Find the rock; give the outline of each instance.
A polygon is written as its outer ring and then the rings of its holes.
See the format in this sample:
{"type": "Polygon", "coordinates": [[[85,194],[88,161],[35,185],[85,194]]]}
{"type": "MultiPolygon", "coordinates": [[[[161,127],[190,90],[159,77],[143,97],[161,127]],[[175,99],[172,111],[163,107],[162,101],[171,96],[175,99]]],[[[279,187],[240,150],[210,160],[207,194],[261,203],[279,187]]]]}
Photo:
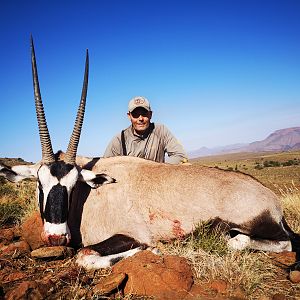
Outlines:
{"type": "Polygon", "coordinates": [[[30,255],[34,258],[43,259],[50,259],[48,258],[58,259],[62,258],[71,257],[74,255],[74,249],[69,247],[63,246],[54,246],[50,247],[45,247],[33,250],[30,255]]]}
{"type": "Polygon", "coordinates": [[[14,231],[12,229],[8,228],[6,229],[0,229],[0,243],[4,245],[10,244],[13,241],[14,237],[14,231]]]}
{"type": "Polygon", "coordinates": [[[149,251],[141,251],[135,255],[119,262],[113,266],[112,270],[114,274],[122,273],[126,273],[128,277],[124,290],[124,294],[131,294],[147,296],[153,296],[157,299],[182,299],[187,295],[193,283],[192,270],[186,259],[178,256],[165,256],[164,258],[156,255],[149,251]]]}
{"type": "Polygon", "coordinates": [[[213,289],[217,291],[217,293],[226,293],[227,289],[227,283],[225,281],[221,280],[213,280],[210,284],[211,289],[213,289]]]}
{"type": "Polygon", "coordinates": [[[233,299],[240,300],[246,300],[247,298],[245,291],[240,287],[236,287],[235,290],[232,291],[231,296],[231,300],[235,300],[233,299]]]}
{"type": "Polygon", "coordinates": [[[274,294],[272,298],[272,300],[286,300],[286,298],[284,294],[281,294],[277,293],[279,294],[274,294]]]}
{"type": "Polygon", "coordinates": [[[274,252],[270,252],[269,254],[270,258],[272,258],[276,264],[280,266],[285,265],[290,265],[294,264],[297,260],[296,256],[296,252],[290,252],[287,251],[279,253],[274,252]]]}
{"type": "Polygon", "coordinates": [[[300,271],[296,271],[298,270],[294,271],[291,271],[289,275],[290,281],[294,283],[299,283],[300,281],[300,271]]]}
{"type": "Polygon", "coordinates": [[[38,249],[44,245],[44,243],[41,239],[41,234],[43,230],[43,223],[39,212],[35,212],[22,224],[21,229],[21,235],[23,239],[27,241],[30,246],[32,250],[38,249]]]}
{"type": "Polygon", "coordinates": [[[93,292],[96,294],[102,294],[100,295],[109,294],[113,292],[113,291],[118,289],[118,287],[122,284],[126,277],[126,274],[124,273],[119,273],[115,274],[111,274],[101,279],[97,285],[93,288],[93,292]]]}
{"type": "Polygon", "coordinates": [[[86,275],[82,276],[80,276],[81,274],[80,269],[74,267],[72,268],[68,268],[61,271],[57,274],[56,274],[55,278],[60,281],[62,281],[65,283],[73,284],[76,283],[82,285],[91,284],[92,280],[93,279],[86,275]]]}
{"type": "Polygon", "coordinates": [[[209,296],[211,296],[205,287],[201,286],[202,285],[193,284],[188,294],[184,299],[185,300],[208,299],[209,299],[209,296]]]}
{"type": "Polygon", "coordinates": [[[272,297],[266,296],[267,295],[263,295],[261,296],[256,300],[272,300],[272,297]]]}
{"type": "Polygon", "coordinates": [[[34,281],[24,281],[11,290],[5,295],[5,299],[8,300],[22,300],[33,299],[37,300],[44,299],[44,295],[39,291],[37,283],[34,281]]]}
{"type": "Polygon", "coordinates": [[[6,257],[17,258],[23,256],[28,253],[30,252],[30,247],[28,243],[24,241],[17,241],[19,242],[12,243],[8,245],[0,247],[0,257],[6,257]]]}
{"type": "Polygon", "coordinates": [[[25,273],[17,271],[13,272],[9,269],[4,268],[4,269],[0,271],[0,281],[2,284],[7,283],[13,282],[18,280],[26,278],[28,276],[25,273]]]}

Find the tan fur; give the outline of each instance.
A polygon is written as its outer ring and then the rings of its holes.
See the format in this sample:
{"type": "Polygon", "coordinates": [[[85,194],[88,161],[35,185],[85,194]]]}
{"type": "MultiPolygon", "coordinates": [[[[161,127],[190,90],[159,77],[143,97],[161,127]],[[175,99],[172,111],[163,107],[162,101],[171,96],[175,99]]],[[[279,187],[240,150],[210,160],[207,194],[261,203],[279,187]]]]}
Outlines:
{"type": "MultiPolygon", "coordinates": [[[[89,245],[97,243],[110,237],[115,234],[120,233],[131,236],[143,243],[153,244],[160,239],[167,240],[176,237],[180,237],[191,232],[200,221],[218,218],[236,224],[245,224],[244,233],[249,230],[248,226],[254,218],[267,211],[278,224],[282,218],[282,212],[279,200],[275,194],[250,176],[235,172],[230,172],[212,168],[195,165],[175,165],[161,164],[133,157],[112,157],[98,160],[92,169],[96,173],[104,173],[116,179],[116,183],[104,185],[97,189],[91,190],[85,203],[82,216],[81,227],[82,240],[84,245],[89,245]]],[[[75,189],[73,196],[73,205],[82,200],[80,189],[75,189]]]]}

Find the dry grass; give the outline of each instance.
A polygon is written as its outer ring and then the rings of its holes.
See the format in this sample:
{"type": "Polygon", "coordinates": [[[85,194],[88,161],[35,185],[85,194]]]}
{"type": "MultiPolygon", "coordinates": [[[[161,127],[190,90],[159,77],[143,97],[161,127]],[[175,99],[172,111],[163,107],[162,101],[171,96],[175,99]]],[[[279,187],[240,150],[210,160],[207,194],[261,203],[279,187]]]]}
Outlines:
{"type": "Polygon", "coordinates": [[[300,151],[295,151],[291,152],[269,153],[244,153],[230,154],[206,157],[192,160],[193,164],[199,164],[214,167],[218,167],[222,169],[230,169],[239,171],[250,175],[254,177],[276,193],[281,196],[280,189],[290,188],[294,186],[300,189],[300,165],[264,167],[260,169],[255,168],[259,164],[263,166],[264,162],[271,161],[277,162],[281,164],[291,161],[300,161],[300,151]]]}
{"type": "Polygon", "coordinates": [[[218,230],[210,232],[206,226],[200,225],[198,232],[204,233],[203,235],[190,237],[182,241],[175,241],[172,243],[166,244],[160,247],[164,254],[183,256],[189,260],[193,268],[195,280],[199,282],[208,282],[215,279],[220,279],[229,283],[232,292],[239,288],[245,291],[248,299],[254,299],[263,294],[268,290],[267,282],[273,281],[276,276],[277,269],[272,262],[269,257],[262,252],[255,253],[250,251],[233,251],[228,249],[226,243],[227,237],[218,230]]]}
{"type": "Polygon", "coordinates": [[[279,192],[281,193],[282,197],[281,196],[284,212],[285,217],[289,225],[294,232],[300,233],[300,192],[298,188],[292,183],[291,187],[286,187],[285,189],[279,188],[279,192]]]}
{"type": "Polygon", "coordinates": [[[2,179],[0,181],[0,228],[2,227],[14,225],[20,223],[30,215],[34,211],[38,208],[37,207],[35,196],[35,182],[30,180],[23,180],[22,182],[14,184],[2,179]]]}

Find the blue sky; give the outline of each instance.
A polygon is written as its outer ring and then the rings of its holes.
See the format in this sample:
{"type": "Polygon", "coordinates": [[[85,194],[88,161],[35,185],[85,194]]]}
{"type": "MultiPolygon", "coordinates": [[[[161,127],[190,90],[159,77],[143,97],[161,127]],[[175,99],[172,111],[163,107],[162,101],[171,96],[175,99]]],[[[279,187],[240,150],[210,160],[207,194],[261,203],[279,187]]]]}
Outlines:
{"type": "Polygon", "coordinates": [[[34,37],[41,91],[54,151],[66,149],[73,126],[81,92],[86,47],[90,54],[90,67],[89,86],[85,119],[78,151],[80,155],[101,156],[112,137],[130,124],[126,115],[128,101],[132,96],[143,95],[150,100],[154,112],[153,121],[165,124],[189,151],[205,146],[209,147],[261,140],[276,129],[300,126],[300,0],[270,0],[152,1],[113,0],[109,1],[29,1],[1,0],[0,5],[0,23],[1,43],[0,52],[1,80],[0,157],[21,157],[29,161],[37,161],[42,157],[35,114],[30,59],[30,33],[34,37]]]}

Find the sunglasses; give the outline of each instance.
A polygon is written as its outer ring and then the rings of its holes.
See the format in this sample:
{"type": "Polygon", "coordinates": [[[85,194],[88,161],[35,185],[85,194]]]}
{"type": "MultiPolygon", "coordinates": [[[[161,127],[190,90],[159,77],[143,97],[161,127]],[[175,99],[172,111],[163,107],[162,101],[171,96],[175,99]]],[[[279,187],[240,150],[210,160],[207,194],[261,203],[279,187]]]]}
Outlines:
{"type": "Polygon", "coordinates": [[[143,117],[147,117],[149,114],[150,113],[146,110],[139,110],[135,111],[135,110],[130,113],[133,118],[137,118],[141,116],[143,117]]]}

